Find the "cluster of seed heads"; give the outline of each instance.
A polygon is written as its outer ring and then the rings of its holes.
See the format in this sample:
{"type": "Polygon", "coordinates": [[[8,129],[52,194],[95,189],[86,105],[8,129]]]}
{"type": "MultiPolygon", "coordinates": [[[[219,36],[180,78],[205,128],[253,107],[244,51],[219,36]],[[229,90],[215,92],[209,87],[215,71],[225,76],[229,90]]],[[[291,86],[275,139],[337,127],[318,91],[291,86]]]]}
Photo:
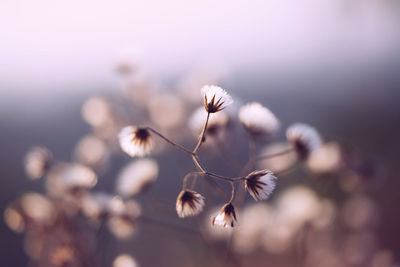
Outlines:
{"type": "MultiPolygon", "coordinates": [[[[205,140],[206,135],[212,129],[211,133],[218,128],[218,120],[212,120],[210,116],[219,113],[233,103],[232,97],[223,88],[213,85],[208,85],[200,88],[204,103],[204,122],[196,146],[191,150],[172,141],[156,130],[150,127],[126,126],[120,131],[119,138],[121,149],[132,157],[149,155],[154,147],[152,136],[154,134],[191,157],[198,171],[189,173],[183,178],[183,187],[177,198],[176,209],[178,216],[182,218],[198,215],[203,210],[205,203],[205,198],[199,193],[188,187],[188,179],[194,176],[205,176],[230,183],[232,188],[231,197],[222,207],[216,216],[211,219],[212,224],[227,227],[233,227],[236,220],[236,215],[234,203],[236,192],[236,184],[241,183],[252,197],[256,200],[266,200],[274,190],[277,177],[272,171],[266,169],[262,170],[252,170],[257,160],[275,157],[288,153],[296,153],[298,160],[304,160],[321,145],[321,139],[317,131],[311,126],[301,123],[294,124],[287,129],[286,133],[290,148],[279,153],[258,156],[251,158],[244,168],[248,174],[236,177],[228,177],[214,173],[208,171],[200,161],[198,154],[200,148],[205,140]]],[[[270,110],[259,103],[254,102],[245,105],[240,108],[238,116],[240,121],[252,140],[270,136],[280,128],[280,122],[270,110]]]]}

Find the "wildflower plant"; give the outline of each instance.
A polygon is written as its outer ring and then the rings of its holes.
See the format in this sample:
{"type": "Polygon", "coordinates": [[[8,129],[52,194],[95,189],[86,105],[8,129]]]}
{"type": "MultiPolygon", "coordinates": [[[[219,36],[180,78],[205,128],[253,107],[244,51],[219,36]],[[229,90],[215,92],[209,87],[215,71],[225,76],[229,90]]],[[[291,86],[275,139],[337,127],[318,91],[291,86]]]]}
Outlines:
{"type": "MultiPolygon", "coordinates": [[[[4,212],[4,219],[9,228],[18,233],[26,233],[25,247],[30,260],[37,266],[99,266],[100,247],[105,243],[101,237],[107,232],[118,240],[126,240],[135,235],[141,225],[150,223],[176,231],[199,235],[207,248],[214,248],[215,240],[231,240],[227,254],[233,257],[235,253],[248,253],[260,247],[271,253],[282,253],[288,250],[296,235],[311,225],[310,234],[332,227],[340,210],[331,199],[323,199],[310,189],[303,186],[296,186],[286,189],[272,201],[266,201],[280,185],[280,180],[290,171],[299,166],[307,167],[311,174],[322,175],[336,173],[342,174],[343,191],[360,191],[361,183],[360,162],[349,157],[336,142],[323,143],[321,136],[315,128],[303,123],[294,123],[287,128],[285,141],[270,143],[271,139],[282,128],[282,124],[272,111],[258,102],[250,102],[234,109],[234,100],[226,90],[216,85],[195,84],[189,107],[175,94],[156,91],[146,76],[134,73],[138,69],[124,62],[117,68],[122,77],[121,84],[125,98],[139,115],[134,124],[118,100],[98,96],[90,98],[82,107],[82,117],[93,130],[79,141],[75,149],[73,162],[58,161],[46,147],[35,147],[29,150],[24,160],[26,175],[33,180],[44,179],[45,190],[43,194],[29,192],[9,205],[4,212]],[[137,197],[142,194],[150,195],[152,185],[165,178],[162,168],[151,156],[162,152],[168,146],[177,149],[189,158],[192,164],[190,172],[184,173],[177,194],[175,206],[168,204],[181,220],[193,217],[206,217],[207,224],[199,229],[187,228],[149,217],[143,203],[137,197]],[[118,173],[114,174],[115,182],[112,192],[103,192],[95,189],[112,157],[123,152],[131,159],[118,173]],[[230,176],[211,171],[200,151],[211,148],[229,167],[230,176]],[[249,154],[245,162],[241,164],[232,151],[236,146],[226,141],[235,134],[233,126],[237,122],[245,132],[247,139],[241,137],[240,142],[246,144],[248,152],[240,150],[240,155],[249,154]],[[209,196],[208,188],[218,193],[218,207],[209,212],[214,199],[209,196]],[[184,115],[175,113],[186,108],[194,111],[185,122],[184,115]],[[193,147],[189,148],[182,143],[189,137],[196,137],[193,147]],[[247,206],[242,205],[246,196],[257,202],[247,206]],[[197,95],[200,108],[193,107],[193,95],[197,95]],[[257,147],[264,143],[269,143],[263,147],[257,147]],[[196,183],[200,179],[207,183],[196,183]]],[[[368,196],[350,197],[345,210],[345,222],[356,232],[375,219],[373,215],[376,208],[368,196]],[[362,210],[364,216],[357,216],[358,209],[362,210]]],[[[125,252],[114,256],[113,266],[137,266],[136,260],[125,252]]],[[[331,248],[336,253],[341,249],[331,248]]],[[[328,234],[337,232],[329,230],[328,234]]]]}
{"type": "MultiPolygon", "coordinates": [[[[201,130],[196,144],[193,149],[189,149],[171,140],[155,129],[150,127],[127,126],[123,128],[119,134],[119,142],[122,150],[131,156],[143,156],[148,154],[152,145],[152,133],[191,157],[198,172],[188,173],[183,179],[183,188],[176,201],[176,209],[179,217],[183,218],[198,215],[203,209],[205,198],[193,189],[188,187],[188,180],[193,177],[203,176],[229,183],[232,189],[230,197],[221,209],[217,216],[212,218],[212,224],[227,227],[233,227],[236,216],[234,205],[237,183],[244,187],[255,200],[266,200],[274,190],[276,177],[271,170],[256,170],[244,175],[240,175],[236,177],[229,177],[208,171],[200,159],[198,153],[207,136],[215,134],[216,129],[209,131],[211,127],[220,127],[224,120],[210,119],[211,116],[215,116],[233,103],[232,97],[221,87],[213,85],[206,85],[201,88],[201,93],[203,100],[204,111],[196,110],[191,124],[197,125],[200,117],[204,114],[201,130]]],[[[280,123],[271,111],[255,101],[240,108],[239,119],[251,138],[250,147],[254,154],[255,139],[261,136],[270,136],[279,129],[280,123]]],[[[252,154],[248,162],[242,170],[247,173],[252,170],[259,159],[275,157],[292,152],[298,153],[300,158],[306,157],[308,153],[318,148],[320,141],[318,133],[310,126],[303,124],[296,124],[288,129],[288,139],[292,144],[292,148],[272,155],[265,155],[257,156],[252,154]]],[[[218,186],[217,182],[212,185],[218,186]]],[[[195,126],[191,128],[199,128],[195,126]]]]}

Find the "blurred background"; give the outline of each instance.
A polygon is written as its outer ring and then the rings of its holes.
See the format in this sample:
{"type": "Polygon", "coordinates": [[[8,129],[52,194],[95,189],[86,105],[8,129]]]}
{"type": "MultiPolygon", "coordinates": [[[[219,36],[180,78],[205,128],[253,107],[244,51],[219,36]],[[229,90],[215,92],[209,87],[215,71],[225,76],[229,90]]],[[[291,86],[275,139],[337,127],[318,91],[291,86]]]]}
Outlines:
{"type": "MultiPolygon", "coordinates": [[[[197,140],[188,127],[191,112],[201,104],[200,88],[205,84],[215,83],[227,89],[235,101],[235,105],[227,111],[234,121],[229,146],[235,145],[231,154],[244,164],[247,156],[247,140],[237,121],[237,108],[249,101],[258,101],[270,109],[281,121],[282,129],[271,141],[285,141],[284,129],[294,122],[301,121],[315,126],[326,141],[340,147],[341,167],[315,172],[304,167],[288,174],[279,184],[271,199],[255,206],[251,199],[247,197],[238,221],[245,228],[244,218],[259,215],[267,222],[272,210],[278,212],[287,195],[294,194],[294,202],[309,203],[297,207],[311,217],[302,218],[294,231],[283,230],[285,238],[265,233],[265,227],[274,227],[267,223],[246,228],[262,231],[263,240],[254,241],[257,234],[245,233],[237,240],[251,240],[252,245],[235,246],[235,238],[217,236],[204,243],[197,233],[204,230],[209,210],[225,203],[210,191],[206,214],[197,219],[181,220],[175,214],[175,199],[180,190],[182,176],[195,169],[190,160],[181,153],[159,143],[154,159],[158,164],[158,178],[149,192],[136,198],[142,207],[142,214],[155,221],[139,224],[137,233],[131,238],[118,241],[106,232],[102,234],[100,266],[135,266],[125,259],[125,265],[115,263],[114,258],[121,253],[129,254],[142,266],[200,266],[224,262],[215,250],[232,257],[238,266],[265,266],[266,259],[274,266],[318,266],[339,266],[393,266],[400,261],[400,218],[396,209],[400,199],[398,192],[400,116],[400,29],[400,2],[391,0],[304,0],[295,2],[286,0],[248,1],[68,1],[5,1],[0,2],[0,156],[1,182],[0,207],[2,212],[27,192],[47,193],[44,180],[28,180],[24,167],[25,154],[32,146],[43,145],[49,149],[56,160],[91,165],[99,179],[93,190],[113,194],[118,173],[131,159],[121,152],[113,139],[121,127],[128,124],[150,124],[191,148],[197,140]],[[87,160],[85,152],[98,150],[98,144],[77,149],[77,144],[86,135],[94,136],[108,147],[104,161],[87,160]],[[309,214],[317,205],[322,211],[333,210],[328,214],[309,214]],[[101,129],[102,118],[113,125],[101,129]],[[330,218],[324,223],[314,221],[315,217],[330,218]],[[313,254],[313,243],[324,248],[313,254]],[[314,229],[309,223],[324,226],[314,229]]],[[[32,260],[32,252],[24,234],[15,233],[0,220],[0,255],[5,266],[82,266],[69,263],[58,265],[32,260]]],[[[233,174],[210,147],[205,147],[201,155],[211,170],[220,173],[233,174]]],[[[258,151],[267,144],[261,142],[258,151]]]]}

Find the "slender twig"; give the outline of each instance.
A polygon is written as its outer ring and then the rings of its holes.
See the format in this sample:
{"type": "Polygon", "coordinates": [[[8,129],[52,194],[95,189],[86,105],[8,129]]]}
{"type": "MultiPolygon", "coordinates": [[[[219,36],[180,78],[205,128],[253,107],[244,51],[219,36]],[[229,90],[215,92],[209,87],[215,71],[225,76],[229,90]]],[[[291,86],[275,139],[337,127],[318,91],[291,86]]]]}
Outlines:
{"type": "MultiPolygon", "coordinates": [[[[157,131],[150,127],[145,128],[154,133],[167,142],[173,146],[188,154],[192,157],[193,161],[200,172],[193,172],[186,175],[183,180],[183,188],[186,189],[187,187],[187,181],[191,175],[196,174],[204,175],[209,177],[218,179],[231,182],[234,189],[234,183],[241,181],[246,178],[242,176],[233,178],[220,175],[207,171],[200,162],[199,158],[197,154],[198,151],[204,141],[210,115],[208,111],[206,120],[199,137],[198,142],[192,152],[181,145],[177,144],[178,143],[173,142],[163,135],[157,131]]],[[[218,184],[213,181],[214,185],[215,183],[220,190],[218,184]]]]}
{"type": "Polygon", "coordinates": [[[201,172],[191,172],[187,174],[186,174],[184,178],[183,179],[183,190],[187,189],[188,180],[191,176],[196,175],[205,175],[201,172]]]}
{"type": "Polygon", "coordinates": [[[232,204],[233,200],[234,202],[236,191],[236,187],[234,182],[231,182],[232,189],[231,198],[229,201],[229,204],[232,204]]]}
{"type": "Polygon", "coordinates": [[[177,147],[177,148],[186,153],[190,155],[194,155],[194,152],[191,151],[183,146],[172,141],[154,129],[150,127],[147,127],[145,128],[157,135],[165,141],[173,146],[177,147]]]}
{"type": "Polygon", "coordinates": [[[204,125],[201,133],[197,144],[191,153],[196,154],[199,149],[201,145],[204,141],[205,139],[205,135],[207,128],[210,115],[210,114],[208,111],[206,121],[204,125]]]}
{"type": "Polygon", "coordinates": [[[300,161],[295,161],[294,163],[285,169],[278,172],[274,172],[276,173],[274,174],[278,176],[284,174],[293,170],[296,168],[299,162],[300,161]]]}
{"type": "Polygon", "coordinates": [[[262,160],[271,158],[283,155],[288,154],[294,151],[293,150],[292,148],[287,148],[289,149],[286,149],[282,151],[266,155],[257,156],[256,159],[257,160],[262,160]]]}

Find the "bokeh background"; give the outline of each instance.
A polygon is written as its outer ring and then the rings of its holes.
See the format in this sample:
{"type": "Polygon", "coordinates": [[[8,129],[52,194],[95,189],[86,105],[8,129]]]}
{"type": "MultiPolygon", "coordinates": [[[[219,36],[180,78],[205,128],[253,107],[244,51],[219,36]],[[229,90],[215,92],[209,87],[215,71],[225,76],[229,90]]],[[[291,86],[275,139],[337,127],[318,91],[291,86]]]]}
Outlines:
{"type": "MultiPolygon", "coordinates": [[[[375,228],[378,246],[391,251],[395,262],[400,261],[400,218],[397,207],[400,200],[398,175],[399,171],[400,100],[400,2],[391,0],[303,0],[294,2],[285,0],[249,1],[62,1],[4,1],[0,2],[0,170],[0,208],[2,212],[8,204],[27,191],[44,192],[43,183],[26,179],[23,163],[25,152],[34,145],[44,145],[50,149],[58,160],[71,161],[75,144],[92,129],[81,117],[81,108],[86,99],[94,95],[117,97],[121,94],[119,79],[114,70],[119,61],[128,59],[151,79],[160,92],[181,94],[180,88],[187,77],[211,77],[229,91],[239,103],[257,100],[272,110],[282,122],[283,128],[296,121],[309,123],[317,127],[326,140],[333,140],[352,150],[359,157],[378,164],[379,173],[365,190],[370,198],[379,206],[379,223],[375,228]]],[[[187,262],[169,258],[171,254],[186,253],[186,243],[196,242],[189,238],[176,241],[173,234],[149,227],[131,241],[122,244],[112,243],[115,251],[120,249],[132,254],[142,266],[189,266],[187,262]]],[[[189,160],[181,167],[182,154],[169,150],[155,157],[160,166],[160,176],[153,190],[171,207],[159,217],[181,225],[174,211],[176,195],[180,189],[180,179],[191,167],[189,160]]],[[[3,266],[25,266],[28,261],[23,245],[23,236],[11,232],[1,219],[0,226],[0,254],[3,266]]],[[[112,192],[116,173],[129,159],[121,154],[111,160],[110,167],[100,178],[96,188],[112,192]]],[[[332,178],[317,183],[326,183],[322,190],[318,187],[317,193],[337,200],[339,207],[344,197],[335,187],[332,178]]],[[[304,183],[312,187],[316,180],[308,180],[302,172],[283,185],[278,191],[291,184],[304,183]]],[[[186,138],[186,144],[193,145],[195,139],[186,138]]],[[[200,97],[200,88],[192,93],[200,97]]],[[[111,266],[111,257],[103,266],[111,266]]]]}

